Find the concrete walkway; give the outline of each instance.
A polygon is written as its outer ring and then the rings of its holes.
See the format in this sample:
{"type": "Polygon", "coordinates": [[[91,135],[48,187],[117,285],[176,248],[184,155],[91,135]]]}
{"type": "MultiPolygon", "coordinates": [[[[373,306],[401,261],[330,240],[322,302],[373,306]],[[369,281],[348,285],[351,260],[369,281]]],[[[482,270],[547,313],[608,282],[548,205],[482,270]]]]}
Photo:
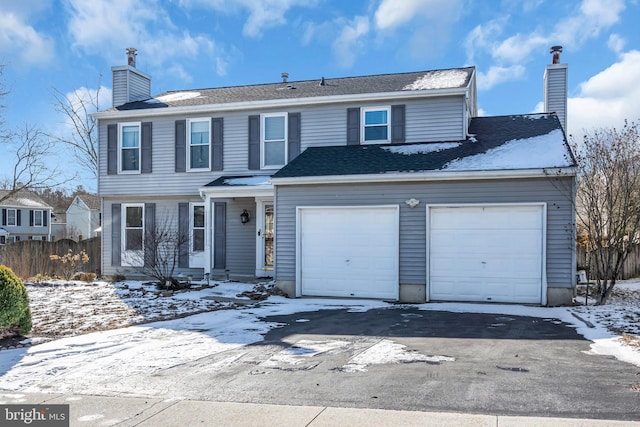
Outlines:
{"type": "Polygon", "coordinates": [[[614,426],[640,426],[640,421],[619,421],[595,419],[576,419],[447,413],[306,406],[291,406],[243,403],[217,402],[174,399],[156,399],[76,395],[0,393],[0,404],[70,404],[70,426],[151,426],[155,427],[174,426],[277,426],[281,427],[362,426],[459,426],[525,427],[614,426]]]}

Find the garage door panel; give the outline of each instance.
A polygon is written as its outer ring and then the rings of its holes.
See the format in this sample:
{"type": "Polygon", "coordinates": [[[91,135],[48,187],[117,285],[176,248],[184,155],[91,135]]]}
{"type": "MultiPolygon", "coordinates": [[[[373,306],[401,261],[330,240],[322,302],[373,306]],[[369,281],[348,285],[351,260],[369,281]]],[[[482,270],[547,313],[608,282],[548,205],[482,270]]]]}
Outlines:
{"type": "Polygon", "coordinates": [[[481,206],[431,207],[429,213],[429,258],[428,262],[430,299],[435,300],[483,301],[540,303],[542,292],[543,210],[542,205],[481,206]]]}
{"type": "Polygon", "coordinates": [[[304,208],[299,211],[300,219],[300,269],[301,291],[303,295],[378,298],[398,299],[398,235],[397,231],[398,215],[397,207],[382,207],[360,208],[340,207],[342,208],[304,208]]]}

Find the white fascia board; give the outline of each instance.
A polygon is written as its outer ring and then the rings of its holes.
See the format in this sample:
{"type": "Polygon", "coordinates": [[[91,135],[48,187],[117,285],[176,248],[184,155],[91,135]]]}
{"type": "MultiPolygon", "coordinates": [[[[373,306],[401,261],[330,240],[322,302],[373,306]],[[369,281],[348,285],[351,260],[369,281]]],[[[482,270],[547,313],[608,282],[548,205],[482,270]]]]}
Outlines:
{"type": "Polygon", "coordinates": [[[294,107],[310,105],[320,105],[342,103],[365,102],[395,102],[405,99],[426,98],[446,96],[462,96],[466,94],[468,87],[460,88],[406,91],[328,96],[297,98],[215,104],[208,104],[191,106],[142,109],[138,110],[108,111],[93,113],[92,116],[97,119],[103,119],[134,118],[139,117],[205,113],[213,111],[220,112],[225,112],[245,110],[258,110],[272,108],[294,107]]]}
{"type": "Polygon", "coordinates": [[[437,181],[475,180],[498,179],[517,179],[530,178],[575,176],[575,168],[555,168],[549,169],[506,170],[486,171],[439,171],[370,174],[302,177],[288,178],[271,178],[272,183],[276,186],[283,185],[341,184],[360,183],[381,183],[404,182],[437,181]]]}
{"type": "Polygon", "coordinates": [[[203,199],[208,198],[248,197],[273,197],[274,193],[274,189],[273,185],[265,185],[263,186],[227,186],[201,187],[198,191],[203,199]]]}

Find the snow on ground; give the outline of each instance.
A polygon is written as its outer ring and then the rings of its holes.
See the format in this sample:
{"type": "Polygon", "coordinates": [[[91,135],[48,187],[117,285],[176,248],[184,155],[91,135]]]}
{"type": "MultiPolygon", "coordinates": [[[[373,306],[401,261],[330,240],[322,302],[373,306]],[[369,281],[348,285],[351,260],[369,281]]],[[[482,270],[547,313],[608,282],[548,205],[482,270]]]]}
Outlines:
{"type": "MultiPolygon", "coordinates": [[[[304,313],[327,309],[346,309],[357,312],[378,308],[402,309],[407,306],[372,300],[294,299],[272,296],[256,305],[237,306],[231,301],[216,302],[210,298],[235,299],[239,293],[253,289],[254,284],[227,282],[217,283],[194,290],[163,297],[152,286],[130,281],[117,284],[104,283],[42,286],[28,286],[34,311],[34,343],[39,336],[60,338],[28,347],[0,351],[0,389],[25,392],[100,392],[94,386],[105,378],[150,375],[160,370],[261,341],[268,331],[282,325],[262,320],[268,316],[301,313],[297,322],[306,322],[304,313]],[[136,323],[153,321],[158,318],[173,319],[128,326],[136,323]],[[188,316],[201,310],[215,310],[188,316]]],[[[591,351],[598,354],[612,355],[621,360],[640,366],[640,348],[633,345],[633,340],[621,339],[621,333],[636,335],[640,316],[640,280],[621,282],[609,305],[547,308],[517,305],[449,303],[433,303],[409,306],[418,309],[528,316],[564,321],[592,342],[591,351]]],[[[364,372],[368,365],[403,362],[446,363],[454,361],[450,357],[414,352],[388,338],[382,339],[351,358],[341,369],[351,372],[364,372]]],[[[343,340],[323,341],[308,340],[299,342],[270,357],[263,365],[284,363],[294,365],[307,361],[315,355],[340,351],[349,344],[343,340]]],[[[225,359],[221,363],[234,363],[225,359]]]]}

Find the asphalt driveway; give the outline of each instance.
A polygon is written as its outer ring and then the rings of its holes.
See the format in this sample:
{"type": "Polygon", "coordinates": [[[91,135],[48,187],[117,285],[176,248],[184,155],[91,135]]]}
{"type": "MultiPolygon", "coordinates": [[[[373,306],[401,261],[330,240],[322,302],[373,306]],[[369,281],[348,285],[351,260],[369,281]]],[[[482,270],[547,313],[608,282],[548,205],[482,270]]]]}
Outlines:
{"type": "Polygon", "coordinates": [[[435,411],[517,415],[640,420],[640,368],[609,357],[589,354],[589,342],[567,325],[557,320],[504,315],[427,311],[401,307],[355,312],[344,310],[326,310],[271,317],[264,320],[282,324],[266,335],[263,342],[223,352],[157,372],[151,377],[128,379],[136,393],[144,393],[145,388],[170,390],[172,394],[186,398],[218,401],[435,411]]]}

